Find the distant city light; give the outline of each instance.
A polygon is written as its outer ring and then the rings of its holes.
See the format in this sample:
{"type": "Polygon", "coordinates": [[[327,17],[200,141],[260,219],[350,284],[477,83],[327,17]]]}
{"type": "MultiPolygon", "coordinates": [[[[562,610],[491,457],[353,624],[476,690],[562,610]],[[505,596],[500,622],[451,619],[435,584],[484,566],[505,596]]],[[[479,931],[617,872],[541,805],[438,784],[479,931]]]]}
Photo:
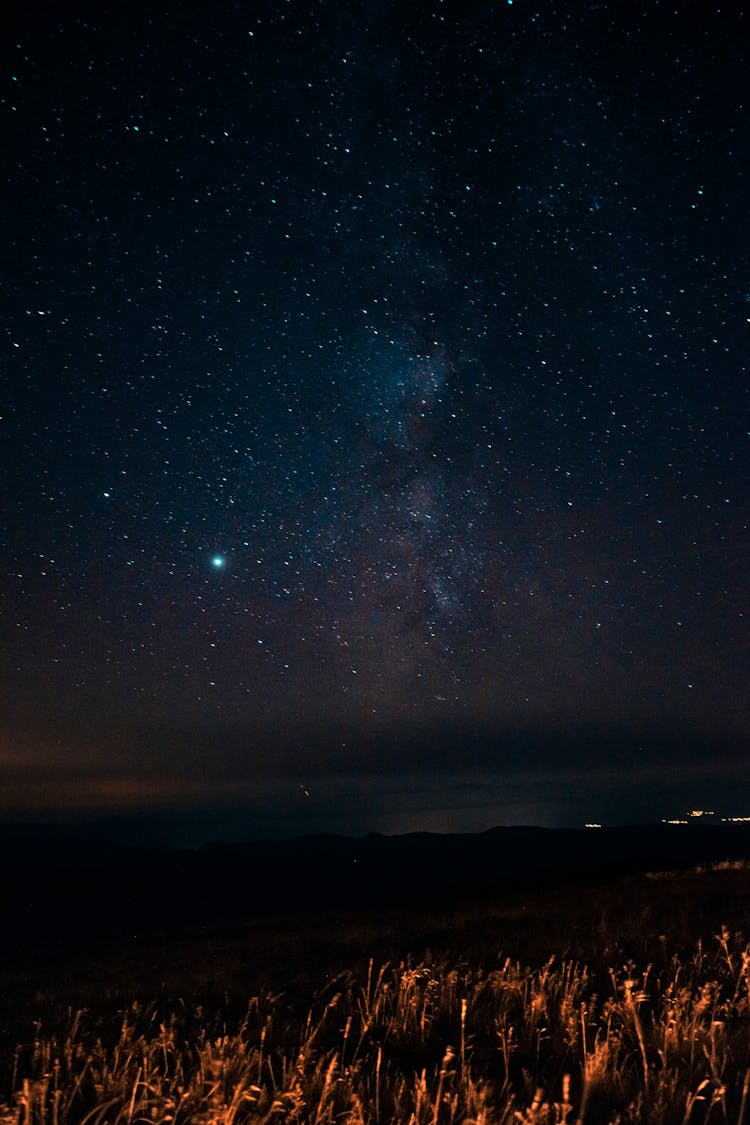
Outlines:
{"type": "MultiPolygon", "coordinates": [[[[701,809],[691,809],[681,816],[673,817],[662,817],[660,823],[667,825],[687,825],[701,820],[710,825],[727,824],[750,824],[750,815],[732,816],[724,816],[715,810],[701,809]]],[[[605,826],[599,822],[585,822],[582,826],[586,829],[600,829],[605,826]]]]}

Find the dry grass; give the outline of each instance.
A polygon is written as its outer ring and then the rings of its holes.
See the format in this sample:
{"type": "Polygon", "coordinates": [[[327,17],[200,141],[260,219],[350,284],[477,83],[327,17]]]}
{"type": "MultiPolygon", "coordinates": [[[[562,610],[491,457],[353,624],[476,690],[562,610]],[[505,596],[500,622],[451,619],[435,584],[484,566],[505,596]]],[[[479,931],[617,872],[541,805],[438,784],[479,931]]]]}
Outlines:
{"type": "Polygon", "coordinates": [[[491,966],[450,961],[385,963],[358,974],[348,970],[320,987],[303,1010],[284,993],[255,995],[232,1027],[194,1003],[177,1002],[167,1016],[155,1006],[134,1003],[114,1021],[92,1010],[71,1013],[57,1029],[38,1027],[35,1041],[17,1048],[12,1061],[12,1099],[0,1112],[1,1125],[257,1125],[261,1122],[368,1125],[484,1125],[642,1122],[651,1125],[701,1125],[708,1122],[750,1125],[750,949],[739,935],[722,928],[710,943],[699,943],[690,957],[673,955],[657,970],[646,964],[614,964],[607,972],[553,956],[535,965],[504,957],[491,966]]]}

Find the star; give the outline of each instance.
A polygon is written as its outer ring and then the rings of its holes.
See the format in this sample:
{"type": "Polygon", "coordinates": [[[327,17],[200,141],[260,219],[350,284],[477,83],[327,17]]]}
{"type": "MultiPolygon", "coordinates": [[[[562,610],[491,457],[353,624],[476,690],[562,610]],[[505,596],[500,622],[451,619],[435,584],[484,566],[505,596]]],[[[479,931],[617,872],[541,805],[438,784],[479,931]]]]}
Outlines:
{"type": "Polygon", "coordinates": [[[225,565],[225,558],[220,555],[214,555],[211,560],[211,564],[214,569],[222,569],[225,565]]]}

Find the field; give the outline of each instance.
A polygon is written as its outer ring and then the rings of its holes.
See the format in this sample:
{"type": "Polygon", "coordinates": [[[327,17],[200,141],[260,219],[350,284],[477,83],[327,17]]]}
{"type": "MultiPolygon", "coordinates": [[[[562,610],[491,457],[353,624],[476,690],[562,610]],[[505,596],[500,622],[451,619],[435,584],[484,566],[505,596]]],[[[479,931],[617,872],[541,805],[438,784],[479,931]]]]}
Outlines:
{"type": "Polygon", "coordinates": [[[534,1123],[750,1124],[750,867],[737,861],[688,870],[513,888],[501,901],[401,903],[391,909],[293,913],[233,922],[82,941],[74,947],[14,953],[0,974],[3,1005],[0,1029],[0,1120],[6,1125],[90,1125],[312,1123],[420,1125],[534,1123]]]}

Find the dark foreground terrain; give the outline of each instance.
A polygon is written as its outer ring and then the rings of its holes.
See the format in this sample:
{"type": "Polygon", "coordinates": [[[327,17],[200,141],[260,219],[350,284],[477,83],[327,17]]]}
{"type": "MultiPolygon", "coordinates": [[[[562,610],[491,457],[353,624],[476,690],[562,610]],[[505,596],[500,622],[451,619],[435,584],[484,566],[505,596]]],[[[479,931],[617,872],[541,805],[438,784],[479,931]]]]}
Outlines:
{"type": "Polygon", "coordinates": [[[23,1125],[174,1123],[343,1122],[442,1125],[449,1122],[676,1122],[750,1122],[750,832],[738,826],[572,831],[502,830],[466,837],[320,838],[276,844],[209,847],[193,852],[123,848],[99,842],[7,840],[2,844],[5,914],[0,991],[0,1118],[23,1125]]]}

